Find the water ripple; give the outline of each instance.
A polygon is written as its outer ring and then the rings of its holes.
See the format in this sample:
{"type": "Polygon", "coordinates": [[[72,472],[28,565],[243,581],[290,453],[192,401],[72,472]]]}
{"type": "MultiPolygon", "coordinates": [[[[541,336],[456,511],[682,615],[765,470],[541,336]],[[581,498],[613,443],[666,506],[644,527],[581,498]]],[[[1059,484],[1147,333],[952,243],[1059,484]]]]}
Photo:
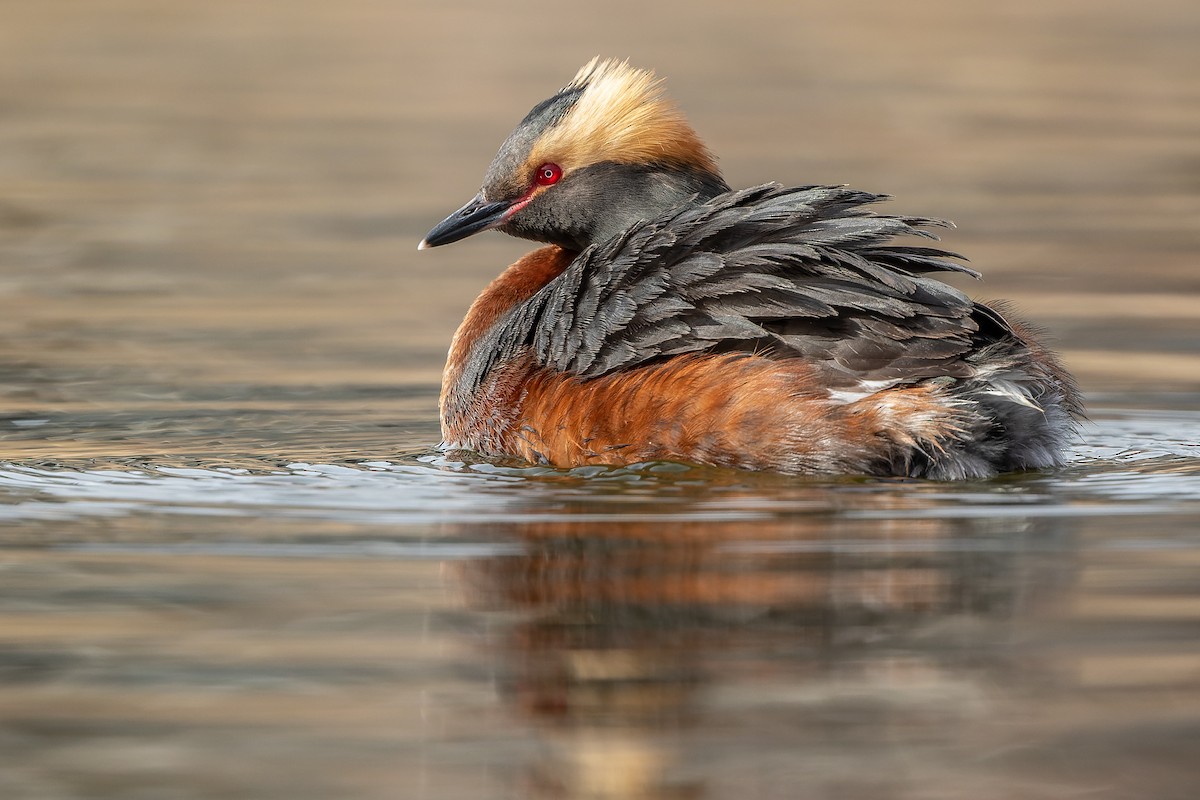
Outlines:
{"type": "Polygon", "coordinates": [[[1189,509],[1200,501],[1200,415],[1185,412],[1110,412],[1091,426],[1070,467],[1057,472],[1005,476],[989,481],[952,484],[921,481],[807,478],[754,474],[659,463],[617,468],[593,467],[565,470],[456,458],[440,453],[409,454],[398,459],[340,463],[295,462],[279,468],[147,466],[139,469],[88,468],[48,468],[18,463],[0,464],[0,522],[120,517],[137,514],[245,517],[326,521],[375,526],[537,521],[729,521],[818,514],[864,519],[1160,514],[1189,509]]]}

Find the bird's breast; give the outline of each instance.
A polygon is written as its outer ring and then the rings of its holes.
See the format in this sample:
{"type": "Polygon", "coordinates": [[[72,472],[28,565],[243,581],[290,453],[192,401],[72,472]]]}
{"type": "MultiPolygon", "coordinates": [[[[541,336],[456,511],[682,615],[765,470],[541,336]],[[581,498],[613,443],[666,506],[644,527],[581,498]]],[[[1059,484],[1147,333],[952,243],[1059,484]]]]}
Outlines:
{"type": "Polygon", "coordinates": [[[443,374],[440,402],[443,437],[448,443],[458,440],[461,426],[470,412],[469,407],[479,399],[474,396],[478,387],[464,386],[466,368],[470,361],[488,355],[475,352],[481,338],[513,308],[526,301],[558,276],[570,265],[576,254],[572,251],[552,245],[528,253],[495,278],[475,300],[453,337],[443,374]]]}

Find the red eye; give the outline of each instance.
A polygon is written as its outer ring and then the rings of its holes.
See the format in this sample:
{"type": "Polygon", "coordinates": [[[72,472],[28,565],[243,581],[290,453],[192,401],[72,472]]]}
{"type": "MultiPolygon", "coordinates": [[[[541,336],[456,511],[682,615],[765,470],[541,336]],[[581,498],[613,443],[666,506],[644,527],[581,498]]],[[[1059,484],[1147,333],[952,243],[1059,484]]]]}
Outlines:
{"type": "Polygon", "coordinates": [[[539,167],[535,176],[535,183],[542,186],[548,186],[558,182],[562,175],[562,170],[558,165],[551,163],[547,163],[539,167]]]}

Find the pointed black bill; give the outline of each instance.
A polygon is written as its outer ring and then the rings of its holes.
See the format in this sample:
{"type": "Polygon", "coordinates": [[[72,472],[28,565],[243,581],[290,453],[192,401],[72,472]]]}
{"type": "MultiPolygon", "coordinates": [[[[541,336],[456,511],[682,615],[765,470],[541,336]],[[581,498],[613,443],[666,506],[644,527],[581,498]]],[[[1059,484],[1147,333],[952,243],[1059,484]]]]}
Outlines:
{"type": "Polygon", "coordinates": [[[512,201],[488,202],[484,200],[481,193],[434,227],[418,245],[418,249],[425,249],[455,242],[481,231],[496,227],[502,223],[506,214],[513,205],[512,201]]]}

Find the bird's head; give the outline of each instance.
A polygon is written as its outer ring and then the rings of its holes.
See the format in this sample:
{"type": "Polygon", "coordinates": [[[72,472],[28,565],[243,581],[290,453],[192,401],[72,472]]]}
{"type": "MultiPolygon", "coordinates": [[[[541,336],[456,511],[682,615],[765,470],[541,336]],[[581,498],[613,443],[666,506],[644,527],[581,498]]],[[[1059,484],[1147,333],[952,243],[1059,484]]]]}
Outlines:
{"type": "Polygon", "coordinates": [[[483,230],[498,229],[515,236],[556,244],[575,251],[606,240],[641,219],[653,217],[694,198],[706,200],[728,190],[714,158],[676,107],[661,95],[661,82],[649,71],[632,68],[626,62],[594,58],[561,91],[534,107],[505,141],[487,171],[480,193],[432,229],[420,244],[419,249],[451,243],[483,230]]]}

